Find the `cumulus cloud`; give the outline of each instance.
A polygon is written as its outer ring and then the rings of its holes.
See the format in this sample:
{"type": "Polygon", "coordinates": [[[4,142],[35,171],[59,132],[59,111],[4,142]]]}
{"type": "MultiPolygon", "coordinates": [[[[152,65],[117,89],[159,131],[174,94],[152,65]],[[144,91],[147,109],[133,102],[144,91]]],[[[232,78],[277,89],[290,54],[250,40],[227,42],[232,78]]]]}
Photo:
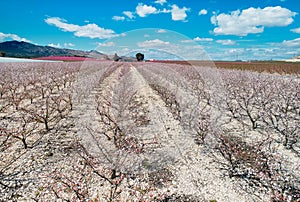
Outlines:
{"type": "Polygon", "coordinates": [[[161,10],[159,10],[159,13],[169,13],[173,12],[169,9],[164,8],[161,10]]]}
{"type": "Polygon", "coordinates": [[[190,10],[190,9],[185,7],[181,8],[180,9],[177,5],[173,4],[175,5],[172,5],[171,13],[172,17],[172,20],[177,21],[186,21],[187,16],[186,12],[190,10]]]}
{"type": "MultiPolygon", "coordinates": [[[[183,7],[181,8],[176,5],[177,4],[169,5],[170,9],[165,8],[161,9],[157,9],[157,8],[150,5],[142,4],[144,3],[139,3],[136,8],[136,14],[140,17],[146,17],[151,14],[171,13],[172,20],[175,21],[186,21],[187,16],[187,12],[190,11],[190,8],[183,7]]],[[[128,15],[123,12],[123,14],[128,16],[128,17],[130,16],[134,17],[132,12],[128,13],[130,15],[129,16],[128,15]]],[[[154,3],[158,3],[158,0],[157,2],[154,3]]]]}
{"type": "Polygon", "coordinates": [[[124,11],[123,14],[129,18],[130,19],[136,18],[135,17],[134,15],[133,12],[129,11],[124,11]]]}
{"type": "Polygon", "coordinates": [[[187,40],[182,40],[179,42],[184,43],[192,43],[194,41],[190,39],[185,39],[187,40]]]}
{"type": "Polygon", "coordinates": [[[209,12],[205,9],[203,9],[199,11],[198,15],[205,15],[209,12]]]}
{"type": "Polygon", "coordinates": [[[76,46],[72,43],[64,43],[63,46],[59,43],[55,44],[54,43],[50,43],[49,45],[48,43],[48,46],[56,48],[64,48],[62,47],[66,48],[73,47],[76,46]]]}
{"type": "Polygon", "coordinates": [[[62,47],[60,43],[56,44],[51,43],[47,45],[50,47],[57,48],[62,48],[62,47]]]}
{"type": "Polygon", "coordinates": [[[123,16],[113,16],[112,19],[116,21],[124,21],[125,19],[125,17],[123,16]]]}
{"type": "Polygon", "coordinates": [[[162,5],[168,2],[165,0],[156,0],[154,3],[162,5]]]}
{"type": "Polygon", "coordinates": [[[160,29],[156,32],[159,33],[165,33],[168,32],[164,29],[160,29]]]}
{"type": "Polygon", "coordinates": [[[299,28],[291,29],[292,32],[296,33],[300,33],[300,26],[299,28]]]}
{"type": "Polygon", "coordinates": [[[136,13],[141,17],[146,17],[148,15],[157,13],[157,9],[155,7],[146,5],[141,3],[140,2],[136,8],[136,13]]]}
{"type": "Polygon", "coordinates": [[[159,47],[163,46],[170,45],[170,42],[166,41],[163,41],[159,39],[156,39],[152,40],[148,40],[141,42],[139,42],[137,43],[138,47],[144,48],[159,47]]]}
{"type": "Polygon", "coordinates": [[[235,41],[228,39],[226,40],[217,40],[216,42],[221,44],[224,45],[234,45],[235,43],[235,41]]]}
{"type": "Polygon", "coordinates": [[[197,37],[192,40],[197,41],[199,42],[200,41],[206,42],[210,42],[214,40],[211,38],[203,38],[197,37]]]}
{"type": "Polygon", "coordinates": [[[76,46],[72,43],[64,43],[64,47],[73,47],[76,46]]]}
{"type": "Polygon", "coordinates": [[[51,17],[46,19],[45,18],[45,22],[50,25],[53,25],[59,28],[65,32],[70,32],[74,33],[75,36],[80,37],[87,37],[93,39],[97,38],[102,39],[108,39],[110,38],[120,36],[113,31],[114,30],[109,29],[105,29],[95,24],[87,24],[83,26],[72,24],[67,23],[67,21],[62,19],[58,17],[51,17]]]}
{"type": "Polygon", "coordinates": [[[11,40],[21,41],[28,42],[32,42],[30,41],[25,38],[23,38],[15,34],[7,34],[0,32],[0,42],[6,39],[11,40]]]}
{"type": "Polygon", "coordinates": [[[181,40],[182,43],[186,43],[199,42],[211,42],[215,39],[211,38],[204,38],[196,37],[193,39],[181,40]]]}
{"type": "Polygon", "coordinates": [[[111,47],[115,46],[115,43],[113,42],[109,42],[105,43],[98,43],[98,46],[105,47],[111,47]]]}
{"type": "Polygon", "coordinates": [[[246,50],[243,48],[236,48],[232,49],[224,50],[226,51],[222,53],[222,57],[225,58],[230,58],[231,60],[234,59],[241,59],[244,54],[247,54],[247,50],[246,50]]]}
{"type": "Polygon", "coordinates": [[[251,34],[261,33],[264,31],[264,27],[277,27],[288,26],[294,21],[294,17],[297,13],[293,12],[288,9],[279,6],[274,7],[256,8],[252,7],[241,11],[239,10],[234,11],[229,14],[225,14],[223,13],[218,15],[214,15],[211,19],[211,23],[217,26],[213,31],[215,34],[226,35],[230,35],[245,36],[251,34]]]}
{"type": "Polygon", "coordinates": [[[289,40],[284,40],[282,43],[283,46],[290,47],[300,47],[300,38],[295,38],[297,39],[289,40]]]}

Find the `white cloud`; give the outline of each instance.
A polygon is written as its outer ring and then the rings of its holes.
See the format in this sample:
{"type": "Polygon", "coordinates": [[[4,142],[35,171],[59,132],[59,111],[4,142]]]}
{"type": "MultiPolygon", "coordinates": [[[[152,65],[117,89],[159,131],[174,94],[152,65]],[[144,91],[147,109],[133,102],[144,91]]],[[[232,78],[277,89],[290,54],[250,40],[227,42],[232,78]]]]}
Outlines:
{"type": "Polygon", "coordinates": [[[293,12],[288,9],[279,6],[274,7],[256,8],[252,7],[241,11],[239,10],[234,11],[229,14],[225,14],[223,13],[218,15],[214,15],[211,19],[213,25],[218,26],[212,31],[216,34],[245,36],[251,34],[261,33],[264,31],[264,27],[276,27],[287,26],[293,22],[293,18],[297,13],[293,12]]]}
{"type": "Polygon", "coordinates": [[[165,8],[162,9],[164,10],[159,10],[159,13],[171,13],[172,11],[165,8]]]}
{"type": "Polygon", "coordinates": [[[113,42],[109,42],[105,43],[98,43],[98,46],[105,47],[111,47],[115,46],[115,43],[113,42]]]}
{"type": "Polygon", "coordinates": [[[205,9],[203,9],[199,11],[198,15],[205,15],[209,12],[205,9]]]}
{"type": "Polygon", "coordinates": [[[124,11],[123,14],[125,15],[130,19],[136,18],[135,17],[135,15],[134,17],[133,12],[128,11],[124,11]]]}
{"type": "Polygon", "coordinates": [[[186,12],[190,10],[190,9],[185,7],[181,8],[180,9],[177,5],[173,4],[175,5],[172,5],[172,9],[171,12],[172,16],[172,20],[177,21],[185,21],[187,16],[186,12]]]}
{"type": "Polygon", "coordinates": [[[210,42],[214,40],[211,38],[203,38],[197,37],[192,40],[197,41],[210,42]]]}
{"type": "Polygon", "coordinates": [[[165,33],[168,32],[164,29],[160,29],[156,32],[159,33],[165,33]]]}
{"type": "MultiPolygon", "coordinates": [[[[143,17],[145,17],[151,14],[170,13],[171,13],[172,19],[174,21],[186,21],[187,15],[186,11],[190,11],[190,8],[186,8],[186,7],[179,8],[176,4],[173,4],[170,9],[165,8],[161,9],[158,10],[158,9],[150,5],[142,4],[144,3],[139,3],[136,8],[136,12],[138,16],[143,17]]],[[[158,2],[159,1],[155,2],[158,3],[158,2]]],[[[133,15],[132,12],[131,15],[133,15]]],[[[123,13],[126,15],[124,12],[123,13]]]]}
{"type": "Polygon", "coordinates": [[[144,34],[145,39],[146,38],[150,37],[150,35],[148,34],[144,34]]]}
{"type": "Polygon", "coordinates": [[[168,2],[165,0],[156,0],[154,3],[162,5],[168,2]]]}
{"type": "Polygon", "coordinates": [[[291,29],[292,32],[296,33],[300,33],[300,26],[299,28],[291,29]]]}
{"type": "Polygon", "coordinates": [[[247,51],[243,48],[234,48],[236,49],[231,49],[227,50],[224,52],[224,56],[231,56],[231,59],[236,58],[234,59],[239,59],[238,57],[246,52],[247,51]]]}
{"type": "Polygon", "coordinates": [[[114,31],[110,29],[106,29],[102,28],[95,24],[87,24],[83,26],[76,25],[74,24],[70,24],[66,21],[60,18],[56,17],[52,17],[50,18],[45,19],[45,22],[50,25],[53,25],[57,27],[66,32],[73,32],[75,36],[80,37],[87,37],[93,39],[97,38],[102,39],[108,39],[110,38],[120,36],[114,32],[114,31]]]}
{"type": "Polygon", "coordinates": [[[159,39],[155,39],[153,40],[145,40],[147,41],[137,43],[138,47],[147,48],[154,47],[158,47],[165,46],[170,44],[170,42],[163,41],[159,39]]]}
{"type": "Polygon", "coordinates": [[[179,42],[184,43],[192,43],[193,41],[194,40],[185,39],[187,40],[182,40],[179,42]]]}
{"type": "Polygon", "coordinates": [[[125,19],[125,17],[123,16],[113,16],[112,19],[116,21],[124,21],[125,19]]]}
{"type": "Polygon", "coordinates": [[[48,43],[48,46],[56,48],[61,48],[65,47],[66,48],[73,47],[76,46],[72,43],[64,43],[63,46],[59,43],[55,44],[54,43],[50,43],[49,45],[48,43]]]}
{"type": "Polygon", "coordinates": [[[196,41],[197,42],[211,42],[215,39],[211,38],[204,38],[196,37],[193,39],[189,39],[180,41],[183,43],[192,43],[196,41]]]}
{"type": "Polygon", "coordinates": [[[234,45],[235,43],[235,41],[228,39],[226,40],[217,40],[216,42],[221,44],[224,45],[234,45]]]}
{"type": "Polygon", "coordinates": [[[61,43],[55,44],[51,43],[47,45],[54,48],[61,48],[63,47],[59,44],[61,43]]]}
{"type": "Polygon", "coordinates": [[[300,38],[297,38],[293,40],[284,40],[282,43],[283,46],[290,47],[300,47],[300,38]]]}
{"type": "Polygon", "coordinates": [[[64,43],[64,47],[73,47],[76,46],[72,43],[64,43]]]}
{"type": "Polygon", "coordinates": [[[249,48],[225,48],[214,49],[211,53],[212,58],[215,60],[284,60],[293,58],[294,56],[298,54],[299,56],[300,47],[283,47],[281,43],[279,44],[275,44],[278,45],[273,47],[269,45],[271,44],[265,45],[261,45],[261,47],[249,48]],[[281,44],[281,47],[277,46],[281,44]]]}
{"type": "Polygon", "coordinates": [[[0,32],[0,42],[4,40],[5,39],[15,40],[17,41],[32,42],[15,34],[7,34],[0,32]]]}
{"type": "Polygon", "coordinates": [[[157,13],[157,9],[156,8],[152,6],[144,5],[141,3],[140,2],[136,8],[136,13],[141,17],[145,17],[150,14],[154,14],[157,13]]]}

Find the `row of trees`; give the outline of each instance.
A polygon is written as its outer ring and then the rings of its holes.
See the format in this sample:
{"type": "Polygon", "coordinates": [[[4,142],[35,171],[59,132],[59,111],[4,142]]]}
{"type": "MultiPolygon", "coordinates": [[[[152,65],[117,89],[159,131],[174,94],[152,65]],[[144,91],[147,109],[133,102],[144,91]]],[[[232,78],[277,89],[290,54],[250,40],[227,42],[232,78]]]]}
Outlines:
{"type": "Polygon", "coordinates": [[[299,97],[300,89],[299,81],[292,77],[284,77],[268,74],[263,74],[251,72],[231,70],[219,70],[217,74],[219,81],[213,81],[213,76],[206,75],[210,72],[214,73],[214,70],[198,67],[175,65],[168,65],[163,69],[160,64],[144,64],[139,70],[148,81],[153,88],[157,90],[159,85],[163,94],[167,103],[170,96],[168,91],[172,92],[173,102],[179,102],[180,107],[177,111],[181,113],[182,117],[185,117],[185,111],[189,110],[186,101],[190,106],[193,101],[192,107],[203,115],[204,109],[211,108],[210,110],[224,112],[222,115],[223,120],[222,125],[235,125],[234,127],[255,131],[260,134],[264,134],[271,131],[274,135],[276,142],[281,142],[284,147],[299,153],[299,127],[299,104],[300,102],[299,97]],[[213,87],[218,87],[217,91],[215,94],[213,87]],[[186,100],[187,95],[189,101],[186,100]]]}
{"type": "Polygon", "coordinates": [[[92,113],[93,117],[82,120],[78,134],[79,141],[77,143],[77,158],[83,163],[79,164],[72,161],[71,165],[75,168],[68,172],[75,174],[71,177],[72,174],[53,173],[51,186],[55,188],[47,187],[51,191],[49,195],[43,195],[43,197],[49,197],[55,200],[69,200],[82,201],[92,199],[109,201],[138,199],[143,201],[147,196],[147,200],[162,200],[168,196],[168,193],[152,194],[155,190],[170,183],[172,176],[168,170],[164,169],[157,171],[152,169],[148,159],[147,158],[157,145],[154,139],[144,137],[140,132],[141,128],[148,126],[149,123],[148,110],[139,96],[135,84],[136,81],[130,65],[125,63],[121,65],[114,63],[103,70],[97,80],[93,91],[90,95],[94,100],[88,103],[95,103],[94,109],[86,113],[92,113]]]}
{"type": "MultiPolygon", "coordinates": [[[[78,82],[82,77],[78,75],[85,75],[91,82],[91,76],[102,69],[98,65],[96,70],[93,62],[89,63],[22,63],[12,64],[14,63],[1,64],[0,71],[0,137],[0,156],[1,160],[0,169],[0,184],[1,188],[0,195],[6,197],[13,197],[21,190],[31,183],[39,181],[36,177],[32,177],[30,173],[40,172],[45,169],[43,161],[39,163],[33,169],[30,165],[26,170],[22,164],[31,156],[37,154],[37,156],[43,155],[48,156],[53,156],[52,148],[44,154],[44,150],[43,146],[56,147],[48,143],[59,141],[56,137],[62,133],[68,133],[74,125],[71,115],[72,111],[78,106],[78,94],[83,95],[85,91],[80,90],[78,82]]],[[[37,159],[33,161],[41,161],[37,159]]],[[[27,162],[32,162],[32,159],[27,162]]]]}
{"type": "MultiPolygon", "coordinates": [[[[171,185],[177,174],[170,171],[166,164],[177,165],[175,160],[160,147],[166,139],[154,129],[155,123],[173,119],[175,123],[179,123],[186,137],[181,138],[187,141],[193,137],[195,147],[207,152],[222,172],[230,178],[239,179],[246,193],[254,194],[269,193],[272,201],[296,201],[300,197],[299,164],[299,116],[300,96],[299,81],[293,77],[283,77],[275,75],[231,70],[217,70],[212,68],[152,63],[135,63],[136,67],[126,63],[110,63],[86,62],[84,63],[62,63],[5,65],[1,67],[0,92],[0,158],[4,160],[0,165],[0,193],[8,199],[13,199],[29,190],[36,190],[29,196],[34,200],[44,199],[81,201],[90,200],[101,200],[112,201],[130,199],[144,200],[144,196],[151,200],[165,200],[180,197],[172,192],[161,191],[171,185]],[[151,102],[156,99],[149,89],[153,90],[165,105],[159,107],[168,109],[172,117],[162,117],[157,111],[154,117],[153,105],[145,95],[150,92],[151,102]],[[34,163],[28,167],[21,159],[34,163]],[[30,173],[43,177],[32,179],[30,173]],[[32,183],[31,187],[26,189],[25,183],[32,183]]],[[[191,175],[197,177],[193,173],[201,172],[201,168],[193,168],[187,163],[195,156],[185,157],[182,163],[190,169],[191,175]]],[[[203,187],[196,177],[191,183],[196,184],[198,191],[203,187]]],[[[184,150],[177,143],[178,155],[184,150]]],[[[165,134],[174,129],[165,126],[165,134]]],[[[199,155],[195,150],[191,150],[190,155],[199,155]]]]}
{"type": "Polygon", "coordinates": [[[290,162],[299,162],[300,150],[299,140],[300,110],[300,81],[293,77],[285,77],[269,74],[232,70],[222,70],[216,71],[211,68],[176,65],[145,64],[138,69],[147,80],[154,90],[158,91],[172,113],[174,109],[168,100],[173,99],[172,103],[176,103],[177,113],[181,124],[188,134],[192,134],[195,138],[195,143],[209,147],[213,158],[219,164],[221,169],[226,171],[228,176],[245,180],[249,186],[259,190],[269,192],[273,201],[282,200],[296,200],[300,197],[299,175],[294,169],[300,164],[290,162]],[[286,161],[283,152],[294,157],[290,161],[286,161]]]}
{"type": "Polygon", "coordinates": [[[26,67],[2,67],[1,72],[0,95],[2,120],[1,121],[2,128],[5,128],[7,135],[21,140],[25,148],[29,146],[26,140],[33,134],[39,133],[37,130],[43,129],[47,131],[51,130],[60,120],[64,119],[71,110],[73,106],[72,99],[72,92],[71,87],[78,69],[53,66],[49,67],[30,66],[26,67]]]}

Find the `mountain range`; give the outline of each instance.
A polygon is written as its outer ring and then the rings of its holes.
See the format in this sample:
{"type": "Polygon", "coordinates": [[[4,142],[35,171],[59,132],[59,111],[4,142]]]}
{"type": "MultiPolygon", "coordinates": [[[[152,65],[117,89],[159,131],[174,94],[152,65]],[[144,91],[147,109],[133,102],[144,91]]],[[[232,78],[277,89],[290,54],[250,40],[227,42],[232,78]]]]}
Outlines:
{"type": "Polygon", "coordinates": [[[22,41],[21,42],[17,41],[8,41],[0,43],[0,52],[6,57],[27,58],[34,58],[52,56],[70,56],[85,57],[101,59],[106,59],[109,57],[108,56],[95,50],[87,51],[68,49],[57,48],[48,46],[41,46],[22,41]]]}

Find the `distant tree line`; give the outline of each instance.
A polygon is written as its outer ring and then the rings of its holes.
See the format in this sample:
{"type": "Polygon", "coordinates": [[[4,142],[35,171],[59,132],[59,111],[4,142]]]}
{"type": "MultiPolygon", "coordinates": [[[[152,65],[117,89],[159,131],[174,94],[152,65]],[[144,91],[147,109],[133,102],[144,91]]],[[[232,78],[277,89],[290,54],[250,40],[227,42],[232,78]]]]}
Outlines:
{"type": "MultiPolygon", "coordinates": [[[[116,62],[119,61],[125,61],[127,60],[123,58],[125,57],[120,57],[116,54],[118,53],[115,53],[112,59],[112,60],[116,62]]],[[[143,61],[144,59],[144,54],[140,53],[137,53],[136,56],[136,60],[139,61],[143,61]]]]}

